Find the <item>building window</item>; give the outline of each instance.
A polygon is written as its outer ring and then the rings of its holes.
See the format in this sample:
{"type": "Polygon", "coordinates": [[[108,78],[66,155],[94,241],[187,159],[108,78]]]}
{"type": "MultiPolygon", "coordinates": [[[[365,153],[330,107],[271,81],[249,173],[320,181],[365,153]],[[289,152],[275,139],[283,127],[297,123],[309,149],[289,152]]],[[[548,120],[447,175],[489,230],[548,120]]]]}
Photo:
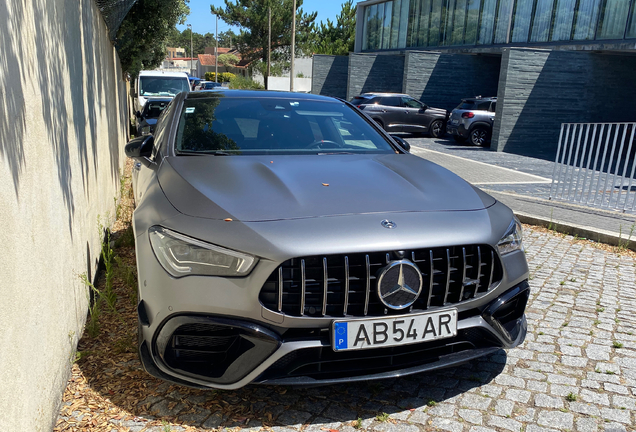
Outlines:
{"type": "Polygon", "coordinates": [[[464,43],[468,45],[475,45],[477,42],[477,38],[479,22],[479,17],[481,5],[481,0],[468,0],[466,16],[466,22],[464,39],[464,43]]]}
{"type": "Polygon", "coordinates": [[[600,5],[601,0],[580,0],[580,1],[576,16],[574,33],[573,38],[575,40],[590,40],[594,39],[597,24],[600,5]]]}
{"type": "Polygon", "coordinates": [[[597,39],[623,39],[624,37],[629,11],[629,6],[630,0],[606,0],[601,11],[601,17],[597,34],[597,39]]]}
{"type": "Polygon", "coordinates": [[[503,44],[509,42],[508,37],[510,29],[510,24],[511,16],[513,5],[513,0],[499,0],[499,6],[497,12],[496,21],[496,25],[494,41],[495,44],[503,44]]]}
{"type": "Polygon", "coordinates": [[[483,0],[483,6],[481,16],[478,44],[483,44],[485,45],[492,44],[493,40],[494,31],[496,14],[497,0],[483,0]]]}
{"type": "Polygon", "coordinates": [[[528,42],[529,31],[532,18],[533,6],[533,1],[522,0],[516,2],[516,3],[513,15],[512,32],[512,42],[519,42],[523,43],[528,42]]]}
{"type": "Polygon", "coordinates": [[[632,4],[632,8],[630,22],[626,35],[627,38],[636,38],[636,4],[632,4]]]}
{"type": "Polygon", "coordinates": [[[532,31],[530,41],[533,42],[546,42],[549,40],[550,30],[552,21],[554,1],[552,0],[537,0],[532,21],[532,31]]]}
{"type": "Polygon", "coordinates": [[[557,0],[554,23],[551,40],[554,41],[561,41],[570,40],[572,35],[572,28],[576,4],[576,0],[557,0]]]}

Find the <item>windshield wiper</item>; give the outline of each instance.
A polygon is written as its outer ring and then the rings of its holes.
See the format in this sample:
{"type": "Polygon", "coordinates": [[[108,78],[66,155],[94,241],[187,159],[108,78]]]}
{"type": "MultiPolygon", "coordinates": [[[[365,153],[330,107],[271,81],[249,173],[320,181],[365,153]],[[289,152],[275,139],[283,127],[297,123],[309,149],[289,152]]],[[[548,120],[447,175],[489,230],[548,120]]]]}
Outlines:
{"type": "Polygon", "coordinates": [[[178,156],[179,155],[205,155],[224,156],[228,156],[232,154],[230,153],[220,150],[198,151],[194,151],[181,150],[177,151],[178,156]]]}

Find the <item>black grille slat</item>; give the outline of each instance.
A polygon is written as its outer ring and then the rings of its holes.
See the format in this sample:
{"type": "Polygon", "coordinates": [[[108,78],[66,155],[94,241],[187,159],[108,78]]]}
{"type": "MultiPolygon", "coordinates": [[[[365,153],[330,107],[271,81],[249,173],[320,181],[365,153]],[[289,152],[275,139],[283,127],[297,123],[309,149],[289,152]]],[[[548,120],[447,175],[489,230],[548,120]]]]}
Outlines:
{"type": "Polygon", "coordinates": [[[485,294],[502,279],[501,263],[491,246],[485,245],[461,245],[457,246],[394,252],[375,252],[293,258],[285,262],[274,271],[263,285],[259,299],[267,309],[292,316],[327,317],[354,317],[391,315],[400,311],[387,310],[379,300],[376,291],[376,275],[386,264],[388,255],[389,262],[403,256],[411,260],[420,270],[423,279],[422,292],[412,307],[413,312],[457,304],[485,294]]]}

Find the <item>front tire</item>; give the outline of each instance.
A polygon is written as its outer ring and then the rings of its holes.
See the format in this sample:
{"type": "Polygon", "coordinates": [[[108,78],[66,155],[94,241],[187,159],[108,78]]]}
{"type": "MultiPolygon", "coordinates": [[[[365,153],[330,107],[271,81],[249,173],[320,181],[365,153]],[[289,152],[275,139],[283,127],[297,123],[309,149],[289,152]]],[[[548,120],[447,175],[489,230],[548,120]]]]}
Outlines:
{"type": "Polygon", "coordinates": [[[430,124],[429,129],[430,136],[434,138],[438,138],[444,135],[444,124],[442,120],[435,120],[430,124]]]}
{"type": "Polygon", "coordinates": [[[482,147],[486,145],[488,141],[488,137],[489,131],[488,129],[482,126],[477,126],[471,131],[469,140],[472,145],[476,146],[480,146],[482,147]]]}

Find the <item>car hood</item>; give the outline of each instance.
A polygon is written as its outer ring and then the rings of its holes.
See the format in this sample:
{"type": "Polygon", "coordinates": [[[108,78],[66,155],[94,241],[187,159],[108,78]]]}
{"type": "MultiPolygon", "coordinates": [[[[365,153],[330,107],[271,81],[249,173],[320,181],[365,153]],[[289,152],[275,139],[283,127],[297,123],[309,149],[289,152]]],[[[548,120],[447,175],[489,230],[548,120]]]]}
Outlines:
{"type": "Polygon", "coordinates": [[[471,211],[484,209],[496,203],[493,198],[475,188],[451,172],[422,158],[407,154],[373,155],[333,155],[248,156],[184,156],[164,158],[159,169],[158,180],[167,198],[179,212],[191,216],[214,219],[230,219],[249,222],[322,217],[357,214],[407,212],[471,211]]]}

